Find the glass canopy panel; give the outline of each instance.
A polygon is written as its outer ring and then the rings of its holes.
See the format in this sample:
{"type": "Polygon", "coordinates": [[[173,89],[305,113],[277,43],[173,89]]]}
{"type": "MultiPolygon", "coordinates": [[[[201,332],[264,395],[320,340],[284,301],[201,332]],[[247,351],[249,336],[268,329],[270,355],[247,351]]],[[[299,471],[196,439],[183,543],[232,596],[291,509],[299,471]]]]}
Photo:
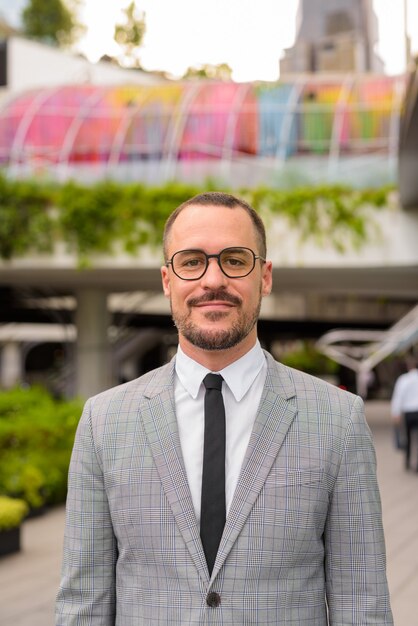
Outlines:
{"type": "Polygon", "coordinates": [[[365,151],[387,150],[389,141],[391,120],[395,101],[395,83],[393,79],[382,77],[372,77],[367,79],[361,78],[357,81],[355,91],[357,100],[352,104],[351,121],[352,133],[356,143],[355,148],[365,151]]]}
{"type": "Polygon", "coordinates": [[[52,166],[56,163],[117,163],[121,161],[179,159],[183,160],[232,159],[248,156],[295,158],[303,155],[318,157],[331,153],[334,159],[343,155],[392,154],[400,111],[400,101],[405,82],[403,78],[370,75],[325,77],[308,75],[272,84],[243,84],[196,81],[165,83],[149,86],[110,86],[78,85],[32,90],[0,102],[0,162],[4,165],[40,161],[52,166]]]}
{"type": "Polygon", "coordinates": [[[12,106],[14,123],[11,125],[13,129],[13,138],[11,146],[11,155],[15,162],[24,162],[28,160],[45,161],[53,164],[58,161],[59,154],[67,133],[74,119],[82,108],[87,97],[94,92],[94,87],[90,86],[83,89],[77,89],[68,86],[51,90],[40,90],[34,91],[29,94],[23,94],[12,106]]]}
{"type": "Polygon", "coordinates": [[[60,160],[64,162],[75,163],[81,162],[94,163],[99,161],[106,162],[109,156],[112,140],[117,126],[115,121],[118,117],[119,110],[107,101],[109,91],[109,87],[97,87],[94,91],[87,93],[83,103],[74,117],[71,125],[68,130],[60,155],[60,160]]]}
{"type": "Polygon", "coordinates": [[[257,151],[260,156],[274,156],[279,153],[281,146],[283,149],[283,153],[288,157],[292,155],[296,151],[297,135],[296,119],[294,115],[294,105],[292,98],[295,88],[293,84],[280,84],[272,86],[260,86],[256,88],[258,104],[258,146],[257,151]],[[283,139],[286,143],[285,147],[280,145],[283,139]],[[285,128],[288,124],[288,130],[285,128]]]}
{"type": "Polygon", "coordinates": [[[182,105],[188,86],[179,83],[174,85],[170,84],[150,87],[142,94],[128,120],[129,124],[126,129],[123,147],[120,155],[121,160],[146,159],[160,159],[166,154],[170,138],[174,132],[174,127],[178,123],[178,119],[181,115],[182,105]]]}
{"type": "Polygon", "coordinates": [[[251,127],[241,131],[240,126],[243,120],[250,125],[256,125],[256,119],[255,100],[253,108],[248,97],[244,100],[246,109],[240,112],[236,110],[236,103],[241,86],[235,83],[202,83],[198,92],[190,105],[179,150],[179,159],[222,158],[223,150],[226,146],[232,151],[251,153],[256,153],[256,132],[251,127]],[[230,115],[238,115],[237,124],[233,137],[232,145],[228,146],[231,136],[230,115]]]}
{"type": "Polygon", "coordinates": [[[34,101],[39,92],[35,90],[26,92],[6,101],[0,109],[0,156],[1,162],[7,164],[11,158],[12,150],[22,120],[31,110],[34,101]]]}
{"type": "Polygon", "coordinates": [[[329,152],[332,137],[334,118],[336,107],[339,101],[342,87],[341,82],[320,82],[308,81],[304,86],[301,96],[301,100],[299,106],[299,152],[305,153],[322,154],[329,152]]]}
{"type": "Polygon", "coordinates": [[[234,127],[233,142],[231,147],[233,154],[240,154],[256,156],[258,154],[259,136],[259,104],[254,88],[240,87],[245,90],[245,95],[235,108],[235,119],[230,120],[234,127]]]}

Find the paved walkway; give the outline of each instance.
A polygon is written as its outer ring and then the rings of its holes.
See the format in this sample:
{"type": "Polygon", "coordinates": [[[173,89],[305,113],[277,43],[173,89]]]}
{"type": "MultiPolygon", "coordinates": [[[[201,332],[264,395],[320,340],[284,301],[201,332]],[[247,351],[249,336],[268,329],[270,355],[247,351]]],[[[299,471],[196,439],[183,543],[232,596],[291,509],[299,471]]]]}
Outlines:
{"type": "MultiPolygon", "coordinates": [[[[416,597],[418,593],[418,474],[404,471],[402,454],[394,450],[387,402],[371,402],[366,404],[366,414],[374,434],[378,460],[378,470],[382,499],[388,558],[388,575],[396,626],[418,626],[418,614],[416,608],[416,597]]],[[[0,626],[53,626],[53,606],[59,579],[64,521],[64,509],[60,507],[43,516],[24,522],[21,553],[0,559],[0,626]]]]}
{"type": "MultiPolygon", "coordinates": [[[[404,468],[404,455],[394,449],[388,407],[387,403],[369,402],[366,406],[366,415],[373,432],[378,460],[378,476],[382,500],[384,525],[387,551],[388,577],[395,626],[418,626],[418,613],[416,607],[418,591],[418,473],[410,471],[406,472],[404,468]]],[[[416,453],[413,458],[413,467],[416,468],[417,462],[416,453]]]]}

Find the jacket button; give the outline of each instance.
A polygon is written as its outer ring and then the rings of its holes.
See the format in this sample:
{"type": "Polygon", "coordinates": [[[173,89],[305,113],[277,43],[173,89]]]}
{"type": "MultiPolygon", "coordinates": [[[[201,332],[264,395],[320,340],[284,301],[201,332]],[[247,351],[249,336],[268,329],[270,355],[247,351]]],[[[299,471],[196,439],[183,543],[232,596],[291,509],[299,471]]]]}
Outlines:
{"type": "Polygon", "coordinates": [[[206,602],[209,607],[215,608],[221,605],[221,598],[219,594],[215,592],[211,592],[207,595],[206,600],[206,602]]]}

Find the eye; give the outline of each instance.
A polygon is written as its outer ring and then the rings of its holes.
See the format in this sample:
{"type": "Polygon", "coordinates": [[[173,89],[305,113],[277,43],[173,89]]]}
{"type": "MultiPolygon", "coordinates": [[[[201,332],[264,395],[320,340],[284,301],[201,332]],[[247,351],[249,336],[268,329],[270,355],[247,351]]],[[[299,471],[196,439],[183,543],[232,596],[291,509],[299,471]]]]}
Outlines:
{"type": "Polygon", "coordinates": [[[182,267],[190,267],[192,268],[197,267],[203,264],[204,264],[204,262],[202,258],[198,257],[193,257],[195,258],[191,258],[183,260],[181,264],[182,267]]]}
{"type": "Polygon", "coordinates": [[[224,263],[233,267],[240,267],[245,266],[245,260],[241,258],[233,256],[226,256],[223,260],[224,263]]]}
{"type": "Polygon", "coordinates": [[[184,251],[174,256],[174,259],[173,259],[175,267],[181,270],[192,270],[201,268],[205,266],[206,260],[204,255],[198,252],[194,251],[184,251]]]}
{"type": "Polygon", "coordinates": [[[233,249],[225,251],[222,255],[222,264],[227,268],[236,270],[245,269],[252,265],[252,260],[251,256],[247,250],[239,249],[233,249]]]}

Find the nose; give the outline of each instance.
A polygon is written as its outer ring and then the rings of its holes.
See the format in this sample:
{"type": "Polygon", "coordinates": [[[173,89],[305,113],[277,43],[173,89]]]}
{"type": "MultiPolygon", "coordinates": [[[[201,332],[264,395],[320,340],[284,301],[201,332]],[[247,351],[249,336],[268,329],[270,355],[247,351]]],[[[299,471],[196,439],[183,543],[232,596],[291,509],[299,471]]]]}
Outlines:
{"type": "Polygon", "coordinates": [[[208,265],[207,269],[205,273],[201,279],[201,283],[202,287],[211,288],[209,289],[221,288],[227,284],[227,277],[222,271],[216,258],[212,258],[208,260],[208,265]]]}

